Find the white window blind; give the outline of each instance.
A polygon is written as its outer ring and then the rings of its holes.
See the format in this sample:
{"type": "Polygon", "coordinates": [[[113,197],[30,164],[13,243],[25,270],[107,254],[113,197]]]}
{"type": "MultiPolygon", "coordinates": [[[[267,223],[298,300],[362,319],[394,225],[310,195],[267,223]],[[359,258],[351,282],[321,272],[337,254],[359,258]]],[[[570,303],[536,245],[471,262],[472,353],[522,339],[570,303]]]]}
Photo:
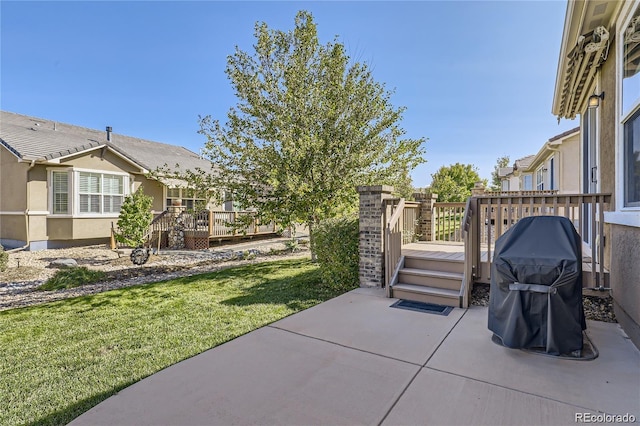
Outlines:
{"type": "Polygon", "coordinates": [[[53,200],[53,214],[69,214],[69,193],[68,174],[66,171],[62,172],[53,171],[52,174],[53,200]]]}

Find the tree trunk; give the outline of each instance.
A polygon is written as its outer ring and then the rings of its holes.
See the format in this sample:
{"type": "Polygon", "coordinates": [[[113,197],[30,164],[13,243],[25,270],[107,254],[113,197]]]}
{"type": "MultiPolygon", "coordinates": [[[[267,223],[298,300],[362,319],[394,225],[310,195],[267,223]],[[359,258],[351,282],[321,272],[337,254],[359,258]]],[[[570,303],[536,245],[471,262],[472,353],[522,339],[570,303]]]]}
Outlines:
{"type": "Polygon", "coordinates": [[[308,220],[307,225],[309,233],[309,243],[311,254],[311,259],[313,263],[317,262],[317,256],[315,248],[315,240],[313,232],[313,228],[314,224],[313,220],[308,220]]]}

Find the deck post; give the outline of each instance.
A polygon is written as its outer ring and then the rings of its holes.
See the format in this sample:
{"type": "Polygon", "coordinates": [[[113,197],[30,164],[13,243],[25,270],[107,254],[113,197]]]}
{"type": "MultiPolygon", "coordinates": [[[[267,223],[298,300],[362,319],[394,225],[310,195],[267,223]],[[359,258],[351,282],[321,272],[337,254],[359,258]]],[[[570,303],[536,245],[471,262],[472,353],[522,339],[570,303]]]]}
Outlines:
{"type": "Polygon", "coordinates": [[[359,279],[360,287],[383,287],[385,278],[384,273],[384,217],[385,199],[391,198],[393,187],[385,185],[378,185],[374,186],[357,186],[359,195],[359,279]]]}
{"type": "Polygon", "coordinates": [[[437,200],[439,194],[429,193],[414,193],[413,196],[416,201],[420,203],[419,212],[419,220],[418,225],[419,227],[420,241],[435,241],[435,234],[434,204],[437,200]]]}

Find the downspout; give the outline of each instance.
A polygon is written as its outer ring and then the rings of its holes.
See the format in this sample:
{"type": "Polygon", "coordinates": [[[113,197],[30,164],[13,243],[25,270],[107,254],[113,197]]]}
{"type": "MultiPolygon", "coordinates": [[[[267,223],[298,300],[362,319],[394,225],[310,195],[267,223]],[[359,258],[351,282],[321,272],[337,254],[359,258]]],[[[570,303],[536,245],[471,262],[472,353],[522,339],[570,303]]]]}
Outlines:
{"type": "MultiPolygon", "coordinates": [[[[27,179],[26,196],[26,202],[27,204],[24,216],[25,216],[25,221],[26,239],[25,244],[21,247],[5,251],[8,253],[11,253],[21,251],[27,249],[30,245],[29,223],[30,219],[29,220],[30,200],[30,187],[27,179]]],[[[30,170],[35,166],[35,159],[30,161],[31,162],[27,171],[27,178],[28,180],[30,170]]]]}

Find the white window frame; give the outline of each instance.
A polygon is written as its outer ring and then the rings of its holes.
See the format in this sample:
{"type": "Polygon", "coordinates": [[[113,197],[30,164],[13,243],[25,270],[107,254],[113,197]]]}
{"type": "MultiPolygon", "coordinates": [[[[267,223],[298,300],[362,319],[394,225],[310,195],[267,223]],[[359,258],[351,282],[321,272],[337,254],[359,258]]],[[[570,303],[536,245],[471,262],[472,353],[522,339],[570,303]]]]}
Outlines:
{"type": "Polygon", "coordinates": [[[104,195],[113,195],[104,193],[103,184],[104,175],[123,176],[123,202],[125,197],[131,193],[130,185],[132,180],[127,172],[120,172],[90,169],[86,169],[69,167],[70,168],[48,168],[48,210],[49,208],[48,216],[58,218],[70,217],[77,218],[117,218],[120,212],[114,212],[104,213],[104,195]],[[100,202],[100,213],[90,212],[84,213],[80,212],[80,201],[79,180],[80,173],[89,173],[100,174],[101,185],[100,202]],[[68,201],[69,205],[67,214],[58,214],[54,213],[53,201],[54,201],[53,172],[64,172],[68,173],[69,185],[68,183],[69,194],[68,201]]]}
{"type": "Polygon", "coordinates": [[[164,196],[165,210],[172,204],[167,201],[170,199],[172,200],[179,199],[182,201],[182,206],[188,208],[187,201],[191,201],[193,207],[197,201],[203,201],[206,209],[208,205],[210,200],[200,197],[185,197],[185,192],[190,191],[197,192],[191,189],[185,188],[173,188],[165,187],[164,196]],[[169,196],[169,191],[173,191],[177,190],[179,195],[178,197],[173,196],[169,196]]]}
{"type": "Polygon", "coordinates": [[[533,189],[533,175],[530,173],[526,173],[528,174],[523,174],[521,177],[521,190],[524,191],[532,191],[533,189]],[[526,183],[527,176],[530,180],[530,186],[528,189],[526,183]]]}
{"type": "Polygon", "coordinates": [[[544,183],[545,178],[544,180],[545,175],[544,168],[545,167],[541,166],[536,170],[535,175],[535,181],[536,179],[535,185],[536,191],[543,191],[545,186],[544,183]]]}
{"type": "MultiPolygon", "coordinates": [[[[624,124],[640,107],[640,98],[636,103],[623,117],[622,104],[622,82],[624,54],[624,43],[617,43],[616,50],[616,103],[615,107],[618,120],[615,130],[616,150],[616,165],[615,178],[616,184],[615,211],[609,212],[604,212],[605,223],[608,223],[636,227],[640,227],[640,206],[625,206],[625,181],[624,124]]],[[[640,9],[640,1],[634,1],[632,2],[625,2],[616,24],[618,40],[622,40],[624,36],[623,34],[630,23],[632,18],[640,9]]]]}

